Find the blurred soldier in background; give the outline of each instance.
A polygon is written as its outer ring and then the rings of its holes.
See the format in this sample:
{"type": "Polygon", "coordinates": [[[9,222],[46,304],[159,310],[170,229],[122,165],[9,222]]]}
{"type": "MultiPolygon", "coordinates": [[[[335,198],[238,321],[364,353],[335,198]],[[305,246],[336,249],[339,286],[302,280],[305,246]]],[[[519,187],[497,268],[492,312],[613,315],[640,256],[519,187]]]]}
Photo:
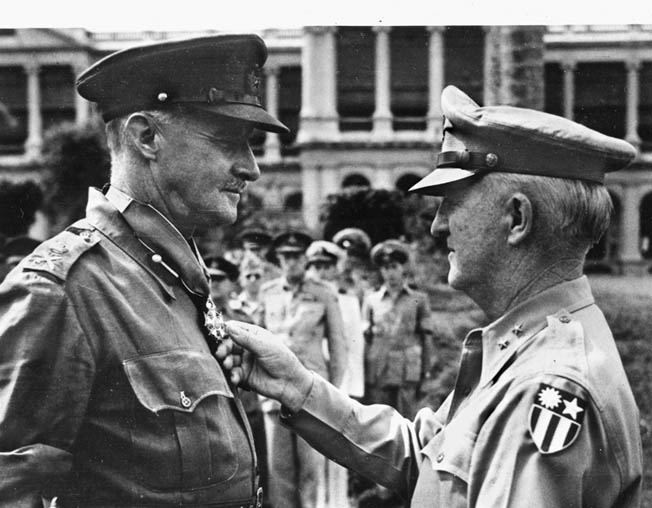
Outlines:
{"type": "MultiPolygon", "coordinates": [[[[281,268],[282,276],[263,285],[260,292],[260,299],[262,306],[262,325],[277,333],[306,367],[315,371],[337,386],[342,386],[347,365],[347,343],[336,293],[330,285],[306,276],[306,250],[312,241],[311,237],[301,232],[289,231],[274,237],[272,248],[281,268]],[[322,342],[327,341],[327,358],[322,342]]],[[[263,403],[269,456],[269,495],[274,507],[316,508],[325,498],[324,472],[326,463],[324,457],[282,425],[278,419],[280,404],[270,400],[263,403]]]]}
{"type": "Polygon", "coordinates": [[[253,254],[245,253],[240,265],[240,275],[239,282],[242,290],[237,298],[241,305],[244,311],[248,313],[256,323],[259,323],[261,318],[260,313],[261,308],[260,301],[260,289],[263,282],[262,279],[265,273],[265,262],[253,254]]]}
{"type": "Polygon", "coordinates": [[[431,367],[434,357],[430,305],[426,294],[408,287],[406,278],[409,261],[409,247],[398,240],[389,239],[376,245],[371,252],[372,261],[379,269],[384,283],[380,289],[366,296],[362,313],[365,324],[366,352],[366,402],[371,403],[381,403],[390,405],[409,418],[413,418],[417,410],[418,392],[425,389],[431,378],[431,367]]]}
{"type": "Polygon", "coordinates": [[[252,257],[256,258],[260,260],[264,269],[262,276],[262,282],[266,282],[281,276],[281,272],[273,256],[270,252],[273,237],[264,230],[260,228],[245,228],[238,236],[243,251],[241,263],[252,257]]]}
{"type": "MultiPolygon", "coordinates": [[[[356,295],[347,289],[343,282],[340,268],[345,260],[345,252],[335,244],[327,241],[319,240],[312,243],[306,251],[308,272],[310,276],[329,284],[337,294],[338,300],[343,321],[344,331],[348,347],[348,362],[341,388],[344,392],[357,399],[363,398],[364,392],[364,341],[362,320],[360,306],[356,295]]],[[[327,506],[331,508],[345,508],[351,504],[348,497],[348,475],[346,469],[331,461],[327,461],[326,480],[326,486],[327,506]]]]}
{"type": "Polygon", "coordinates": [[[333,242],[345,251],[345,258],[342,264],[342,278],[344,282],[354,293],[357,297],[361,305],[366,293],[377,288],[380,284],[377,273],[371,265],[369,255],[371,247],[371,241],[367,233],[358,228],[346,228],[336,233],[333,237],[333,242]]]}

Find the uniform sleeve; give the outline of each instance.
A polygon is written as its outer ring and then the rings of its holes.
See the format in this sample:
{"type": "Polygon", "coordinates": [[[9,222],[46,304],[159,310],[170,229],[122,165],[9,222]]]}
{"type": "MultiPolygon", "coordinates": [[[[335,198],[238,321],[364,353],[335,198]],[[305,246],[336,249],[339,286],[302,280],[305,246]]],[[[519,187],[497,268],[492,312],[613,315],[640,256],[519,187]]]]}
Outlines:
{"type": "Polygon", "coordinates": [[[337,296],[334,293],[325,295],[326,317],[326,331],[329,348],[329,368],[330,380],[335,386],[339,386],[344,378],[348,360],[348,342],[344,330],[344,326],[337,296]]]}
{"type": "Polygon", "coordinates": [[[425,439],[424,428],[431,434],[434,423],[434,413],[428,409],[421,410],[414,423],[409,421],[389,406],[379,405],[365,406],[350,398],[314,373],[315,381],[301,411],[291,415],[282,413],[282,422],[303,438],[314,448],[332,460],[360,474],[397,492],[408,500],[417,481],[421,461],[420,448],[425,439]]]}
{"type": "Polygon", "coordinates": [[[575,506],[611,507],[617,505],[616,493],[623,491],[616,452],[610,441],[609,433],[603,423],[601,413],[584,389],[572,381],[559,376],[541,376],[523,382],[508,392],[484,425],[476,440],[470,460],[468,493],[470,506],[506,508],[527,506],[533,508],[561,508],[575,506]]]}
{"type": "Polygon", "coordinates": [[[60,284],[33,272],[26,272],[21,274],[13,274],[0,288],[0,472],[0,506],[23,507],[41,506],[41,496],[49,497],[56,496],[59,482],[64,481],[71,468],[72,458],[70,451],[83,417],[94,375],[93,356],[79,326],[75,312],[66,297],[60,284]]]}

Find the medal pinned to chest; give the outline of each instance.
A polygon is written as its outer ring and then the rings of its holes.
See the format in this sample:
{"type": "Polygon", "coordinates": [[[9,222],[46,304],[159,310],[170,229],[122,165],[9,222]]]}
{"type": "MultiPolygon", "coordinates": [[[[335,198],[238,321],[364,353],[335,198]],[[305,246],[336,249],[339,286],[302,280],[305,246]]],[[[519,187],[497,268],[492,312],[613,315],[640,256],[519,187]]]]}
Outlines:
{"type": "Polygon", "coordinates": [[[216,309],[215,305],[210,296],[206,300],[206,310],[204,313],[204,325],[209,338],[211,339],[215,348],[227,337],[226,325],[221,312],[216,309]]]}

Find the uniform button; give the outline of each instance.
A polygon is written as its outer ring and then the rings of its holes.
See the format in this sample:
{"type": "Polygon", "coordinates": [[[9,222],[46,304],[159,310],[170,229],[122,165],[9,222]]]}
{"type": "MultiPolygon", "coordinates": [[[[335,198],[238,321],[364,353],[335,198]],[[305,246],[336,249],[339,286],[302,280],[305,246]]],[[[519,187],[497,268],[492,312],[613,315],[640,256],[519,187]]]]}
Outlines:
{"type": "Polygon", "coordinates": [[[561,315],[559,319],[561,323],[568,323],[572,320],[571,319],[570,317],[566,315],[561,315]]]}
{"type": "Polygon", "coordinates": [[[443,452],[437,455],[436,460],[438,463],[443,461],[442,460],[444,459],[445,455],[443,452]]]}
{"type": "Polygon", "coordinates": [[[191,400],[184,392],[185,391],[181,391],[180,394],[180,400],[181,404],[184,408],[188,408],[192,405],[192,401],[191,400]]]}

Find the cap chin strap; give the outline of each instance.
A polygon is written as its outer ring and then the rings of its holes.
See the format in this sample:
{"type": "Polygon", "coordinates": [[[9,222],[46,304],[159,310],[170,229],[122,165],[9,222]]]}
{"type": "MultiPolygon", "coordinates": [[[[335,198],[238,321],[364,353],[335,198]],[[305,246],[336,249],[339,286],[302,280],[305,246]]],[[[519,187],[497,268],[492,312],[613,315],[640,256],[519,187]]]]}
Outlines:
{"type": "Polygon", "coordinates": [[[496,154],[488,152],[473,152],[466,150],[462,151],[450,151],[438,153],[436,168],[457,168],[475,172],[498,170],[499,157],[496,154]]]}

